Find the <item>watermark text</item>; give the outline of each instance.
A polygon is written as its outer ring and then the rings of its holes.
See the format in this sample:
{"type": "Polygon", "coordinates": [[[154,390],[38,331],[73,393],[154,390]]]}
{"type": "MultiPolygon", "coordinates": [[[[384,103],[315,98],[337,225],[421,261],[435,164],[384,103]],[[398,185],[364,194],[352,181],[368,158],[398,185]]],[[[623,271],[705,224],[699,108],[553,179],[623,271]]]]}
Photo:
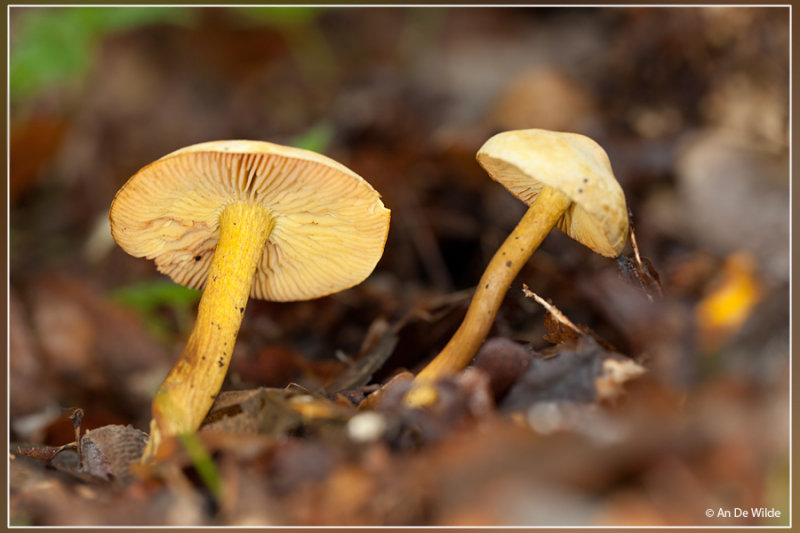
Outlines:
{"type": "Polygon", "coordinates": [[[773,507],[757,507],[743,508],[739,507],[725,508],[722,507],[718,508],[710,508],[705,511],[707,518],[781,518],[781,511],[773,507]]]}

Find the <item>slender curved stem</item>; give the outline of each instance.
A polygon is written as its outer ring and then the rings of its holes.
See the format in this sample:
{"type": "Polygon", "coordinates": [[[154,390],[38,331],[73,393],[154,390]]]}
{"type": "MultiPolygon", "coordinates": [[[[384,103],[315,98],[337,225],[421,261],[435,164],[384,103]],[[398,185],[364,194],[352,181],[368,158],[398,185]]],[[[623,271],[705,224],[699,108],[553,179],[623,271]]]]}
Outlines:
{"type": "Polygon", "coordinates": [[[523,217],[495,254],[486,268],[476,289],[462,324],[444,348],[416,377],[410,391],[405,400],[407,405],[420,407],[436,400],[424,386],[447,374],[456,372],[467,366],[481,346],[493,323],[497,312],[508,289],[522,267],[568,208],[571,202],[563,193],[551,188],[544,188],[537,196],[523,217]]]}
{"type": "Polygon", "coordinates": [[[263,206],[240,202],[226,206],[219,216],[219,240],[212,259],[204,291],[200,300],[197,319],[184,351],[161,385],[153,402],[150,438],[142,459],[147,460],[155,455],[163,437],[195,432],[214,402],[224,380],[251,288],[256,268],[274,224],[274,220],[263,206]]]}

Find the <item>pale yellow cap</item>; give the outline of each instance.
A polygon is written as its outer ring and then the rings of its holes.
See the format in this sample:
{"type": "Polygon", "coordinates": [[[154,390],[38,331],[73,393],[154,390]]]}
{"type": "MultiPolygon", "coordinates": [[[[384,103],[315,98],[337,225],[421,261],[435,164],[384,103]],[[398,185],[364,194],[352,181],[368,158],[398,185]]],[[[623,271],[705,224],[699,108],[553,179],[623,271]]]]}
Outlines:
{"type": "Polygon", "coordinates": [[[203,288],[219,234],[218,217],[226,205],[237,201],[258,203],[266,207],[275,222],[257,267],[251,297],[275,301],[304,300],[328,295],[358,284],[372,272],[383,252],[391,213],[384,206],[377,191],[360,176],[334,160],[315,152],[260,141],[228,140],[202,143],[172,152],[140,170],[118,191],[110,210],[111,232],[117,243],[129,254],[154,260],[159,271],[170,276],[174,281],[195,289],[203,288]]]}
{"type": "Polygon", "coordinates": [[[624,194],[614,175],[606,152],[593,140],[580,134],[533,129],[502,132],[492,137],[479,149],[477,160],[490,176],[527,204],[531,204],[542,187],[550,187],[563,193],[573,201],[556,226],[571,237],[599,254],[609,257],[619,256],[626,242],[628,231],[628,214],[624,194]]]}

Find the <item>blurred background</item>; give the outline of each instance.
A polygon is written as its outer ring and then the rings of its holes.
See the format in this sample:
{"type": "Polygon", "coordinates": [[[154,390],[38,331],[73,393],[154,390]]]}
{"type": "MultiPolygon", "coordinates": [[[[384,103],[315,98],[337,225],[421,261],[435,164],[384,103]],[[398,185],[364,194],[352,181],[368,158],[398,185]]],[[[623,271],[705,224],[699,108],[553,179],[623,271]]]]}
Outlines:
{"type": "MultiPolygon", "coordinates": [[[[640,253],[659,277],[662,295],[621,281],[618,266],[554,231],[531,258],[507,297],[492,334],[546,350],[544,311],[519,291],[522,282],[648,369],[648,377],[633,384],[630,400],[552,438],[528,427],[533,446],[502,459],[479,447],[461,455],[497,466],[469,476],[453,467],[416,488],[408,508],[388,515],[331,504],[327,469],[317,480],[318,515],[242,505],[238,516],[283,523],[582,524],[722,524],[701,517],[705,507],[779,507],[788,517],[789,361],[789,12],[784,8],[543,8],[14,7],[10,9],[10,440],[59,446],[72,440],[71,408],[83,407],[87,428],[118,422],[146,429],[152,393],[178,356],[192,325],[199,293],[173,285],[148,261],[127,256],[111,239],[106,215],[115,193],[140,167],[180,147],[207,140],[246,138],[295,145],[324,153],[358,172],[380,192],[393,217],[385,253],[370,279],[352,290],[308,303],[249,302],[226,385],[229,390],[298,383],[312,389],[327,386],[361,352],[367,335],[381,324],[394,325],[398,343],[369,383],[381,383],[403,369],[418,370],[447,340],[458,324],[484,266],[526,208],[478,167],[474,155],[484,141],[499,131],[532,127],[586,133],[605,147],[628,201],[640,253]],[[544,479],[536,477],[547,454],[572,450],[598,460],[549,470],[544,479]],[[615,429],[622,454],[590,430],[602,422],[615,429]],[[481,490],[457,490],[465,481],[481,490]]],[[[12,476],[12,516],[24,524],[70,523],[77,508],[100,523],[126,519],[120,508],[86,509],[78,496],[42,497],[12,476]]],[[[305,502],[299,489],[270,496],[276,501],[305,502]]],[[[152,515],[171,524],[191,521],[152,515]]],[[[198,511],[195,523],[214,519],[198,511]]]]}

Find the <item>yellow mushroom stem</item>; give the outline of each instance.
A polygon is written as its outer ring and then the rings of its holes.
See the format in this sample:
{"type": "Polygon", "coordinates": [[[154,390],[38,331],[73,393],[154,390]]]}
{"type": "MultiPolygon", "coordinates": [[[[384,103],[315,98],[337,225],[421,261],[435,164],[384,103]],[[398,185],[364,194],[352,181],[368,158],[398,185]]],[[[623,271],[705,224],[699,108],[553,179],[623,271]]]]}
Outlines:
{"type": "Polygon", "coordinates": [[[498,310],[508,289],[522,267],[562,216],[571,203],[570,199],[556,189],[545,187],[538,194],[523,217],[492,258],[485,270],[476,289],[463,322],[442,351],[417,375],[405,400],[406,404],[413,407],[421,407],[435,402],[436,397],[431,384],[442,376],[459,371],[467,366],[477,352],[491,328],[498,310]]]}
{"type": "Polygon", "coordinates": [[[266,208],[252,203],[238,202],[225,206],[219,217],[219,240],[211,262],[207,280],[199,305],[197,320],[181,357],[170,371],[157,392],[153,402],[149,441],[142,460],[154,457],[163,437],[195,432],[215,400],[225,378],[258,263],[263,254],[265,244],[274,226],[274,220],[266,208]]]}

